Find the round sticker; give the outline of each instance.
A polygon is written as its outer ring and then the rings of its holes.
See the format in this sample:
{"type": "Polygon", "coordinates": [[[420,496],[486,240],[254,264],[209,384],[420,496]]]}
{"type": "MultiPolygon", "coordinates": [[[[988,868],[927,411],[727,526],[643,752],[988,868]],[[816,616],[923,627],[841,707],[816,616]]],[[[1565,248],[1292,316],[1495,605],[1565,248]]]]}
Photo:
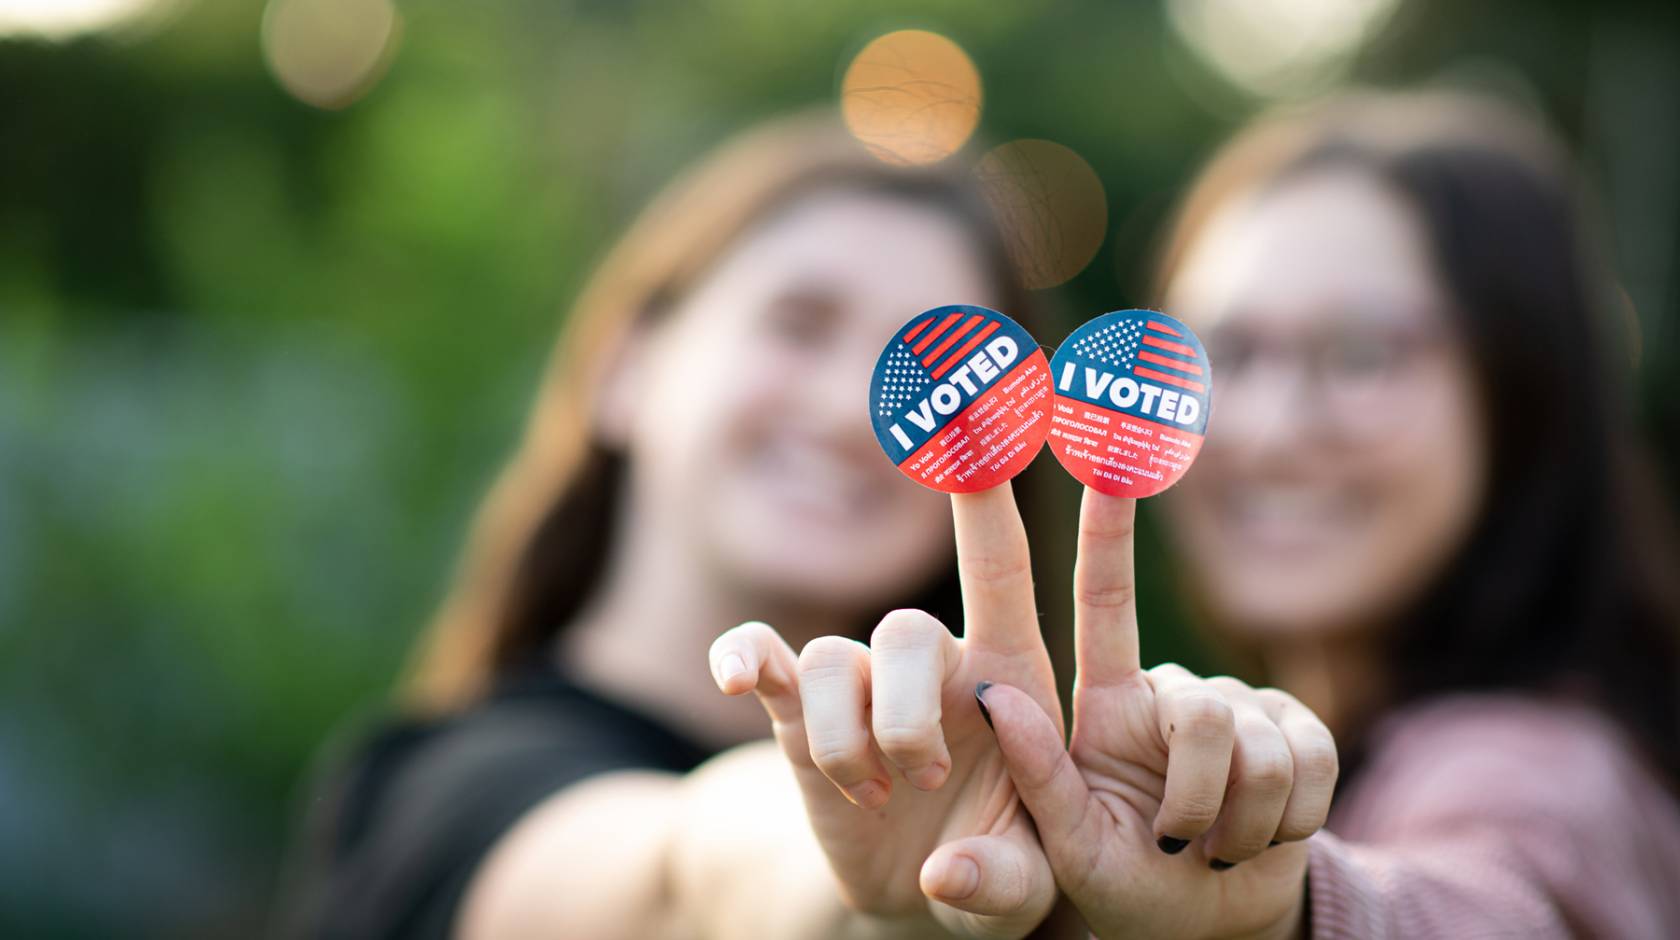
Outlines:
{"type": "Polygon", "coordinates": [[[1083,484],[1106,494],[1136,498],[1154,495],[1170,487],[1185,473],[1199,452],[1206,430],[1212,384],[1211,366],[1201,342],[1184,323],[1154,310],[1125,310],[1102,315],[1074,330],[1056,351],[1051,364],[1055,380],[1054,410],[1047,444],[1064,467],[1083,484]]]}
{"type": "Polygon", "coordinates": [[[1002,313],[979,306],[952,305],[925,311],[900,328],[879,357],[870,387],[871,420],[877,439],[890,460],[906,475],[925,486],[948,493],[978,492],[1016,476],[1039,453],[1048,432],[1051,405],[1050,370],[1044,352],[1024,329],[1002,313]]]}

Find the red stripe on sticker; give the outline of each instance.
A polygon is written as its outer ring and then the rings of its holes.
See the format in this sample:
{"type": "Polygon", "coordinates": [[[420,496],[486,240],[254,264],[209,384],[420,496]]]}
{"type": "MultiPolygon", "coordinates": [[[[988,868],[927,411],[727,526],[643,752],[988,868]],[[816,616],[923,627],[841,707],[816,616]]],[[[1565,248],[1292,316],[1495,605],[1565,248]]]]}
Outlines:
{"type": "Polygon", "coordinates": [[[1141,366],[1133,366],[1133,373],[1139,377],[1162,382],[1199,393],[1205,392],[1205,386],[1201,383],[1169,375],[1141,366]]]}
{"type": "Polygon", "coordinates": [[[1179,338],[1182,334],[1180,332],[1165,324],[1149,319],[1146,323],[1147,327],[1179,338]]]}
{"type": "Polygon", "coordinates": [[[1000,324],[996,321],[992,321],[954,352],[930,373],[932,379],[937,380],[992,333],[997,330],[1000,324]]]}
{"type": "Polygon", "coordinates": [[[1035,350],[1024,361],[1014,366],[995,381],[997,386],[1007,386],[1035,372],[1043,374],[1045,381],[1019,405],[1027,410],[1023,416],[1007,413],[991,429],[996,438],[988,451],[980,451],[975,436],[986,432],[977,423],[989,408],[998,407],[984,398],[974,401],[942,424],[932,437],[897,465],[912,480],[941,491],[968,493],[989,488],[1015,476],[1036,456],[1048,431],[1051,396],[1048,380],[1048,364],[1040,350],[1035,350]],[[994,468],[986,462],[996,458],[995,450],[1005,447],[1005,436],[1013,437],[1012,431],[1019,433],[1023,447],[1002,465],[994,468]]]}
{"type": "Polygon", "coordinates": [[[912,348],[912,352],[918,355],[938,338],[937,337],[962,317],[962,313],[958,312],[951,314],[939,323],[937,327],[926,335],[912,348]]]}
{"type": "Polygon", "coordinates": [[[1137,359],[1198,376],[1203,374],[1202,368],[1197,364],[1184,362],[1164,357],[1145,350],[1141,350],[1136,353],[1137,359]]]}
{"type": "Polygon", "coordinates": [[[938,359],[959,340],[982,321],[983,317],[974,314],[958,328],[946,334],[946,338],[920,359],[924,366],[929,366],[938,359]]]}
{"type": "Polygon", "coordinates": [[[1144,335],[1141,340],[1143,344],[1162,349],[1185,356],[1196,358],[1196,351],[1189,346],[1148,335],[1144,335]]]}
{"type": "Polygon", "coordinates": [[[928,326],[934,322],[934,318],[928,317],[917,324],[902,336],[902,341],[908,343],[912,341],[928,326]]]}

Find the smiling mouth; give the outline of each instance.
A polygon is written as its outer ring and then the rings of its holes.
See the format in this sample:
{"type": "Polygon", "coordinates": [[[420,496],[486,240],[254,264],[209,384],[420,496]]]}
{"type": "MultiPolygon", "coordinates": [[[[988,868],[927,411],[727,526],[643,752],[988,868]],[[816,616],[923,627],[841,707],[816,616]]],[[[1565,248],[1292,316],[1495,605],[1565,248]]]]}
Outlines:
{"type": "Polygon", "coordinates": [[[1271,550],[1321,547],[1345,536],[1363,517],[1361,500],[1337,487],[1297,484],[1256,484],[1230,486],[1219,500],[1219,519],[1224,528],[1239,539],[1271,550]]]}
{"type": "Polygon", "coordinates": [[[887,501],[888,494],[881,475],[859,466],[854,458],[836,453],[832,448],[800,441],[783,440],[766,445],[753,460],[754,470],[764,495],[798,512],[831,521],[847,521],[875,510],[887,501]]]}

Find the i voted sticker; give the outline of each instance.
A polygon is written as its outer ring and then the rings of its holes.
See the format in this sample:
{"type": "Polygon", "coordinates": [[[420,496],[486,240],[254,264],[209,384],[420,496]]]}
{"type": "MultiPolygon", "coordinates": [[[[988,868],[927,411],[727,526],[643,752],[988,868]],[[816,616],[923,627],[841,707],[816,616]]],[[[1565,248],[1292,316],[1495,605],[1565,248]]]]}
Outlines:
{"type": "Polygon", "coordinates": [[[1051,396],[1049,363],[1034,339],[1020,326],[1000,312],[969,304],[938,307],[912,318],[887,345],[876,364],[870,390],[871,419],[877,439],[891,461],[906,475],[925,486],[948,493],[978,492],[1015,477],[1039,453],[1049,428],[1051,396]]]}
{"type": "Polygon", "coordinates": [[[1211,366],[1201,342],[1183,322],[1153,310],[1122,310],[1094,318],[1071,333],[1052,358],[1055,381],[1054,411],[1047,444],[1063,466],[1086,486],[1111,495],[1137,498],[1154,495],[1170,487],[1186,472],[1200,450],[1206,432],[1212,383],[1211,366]]]}

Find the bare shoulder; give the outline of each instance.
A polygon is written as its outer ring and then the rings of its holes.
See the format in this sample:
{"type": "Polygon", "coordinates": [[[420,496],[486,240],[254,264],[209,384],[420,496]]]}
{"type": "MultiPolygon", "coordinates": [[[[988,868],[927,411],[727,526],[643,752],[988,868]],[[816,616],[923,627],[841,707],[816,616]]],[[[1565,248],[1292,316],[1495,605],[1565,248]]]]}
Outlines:
{"type": "Polygon", "coordinates": [[[463,938],[514,936],[585,936],[595,938],[681,938],[729,934],[728,924],[712,923],[717,913],[763,907],[763,897],[734,897],[744,890],[769,891],[783,899],[808,886],[828,886],[826,862],[803,822],[803,810],[796,781],[773,741],[742,745],[717,755],[686,775],[639,772],[601,774],[562,790],[531,810],[501,839],[474,877],[457,924],[463,938]],[[774,859],[773,872],[758,880],[734,877],[740,872],[760,870],[764,859],[774,859]]]}
{"type": "Polygon", "coordinates": [[[667,849],[682,779],[678,775],[637,771],[602,774],[559,791],[527,812],[498,842],[476,872],[461,907],[457,928],[462,937],[549,935],[584,935],[600,937],[638,937],[654,935],[646,918],[655,918],[664,892],[662,859],[667,849]]]}

